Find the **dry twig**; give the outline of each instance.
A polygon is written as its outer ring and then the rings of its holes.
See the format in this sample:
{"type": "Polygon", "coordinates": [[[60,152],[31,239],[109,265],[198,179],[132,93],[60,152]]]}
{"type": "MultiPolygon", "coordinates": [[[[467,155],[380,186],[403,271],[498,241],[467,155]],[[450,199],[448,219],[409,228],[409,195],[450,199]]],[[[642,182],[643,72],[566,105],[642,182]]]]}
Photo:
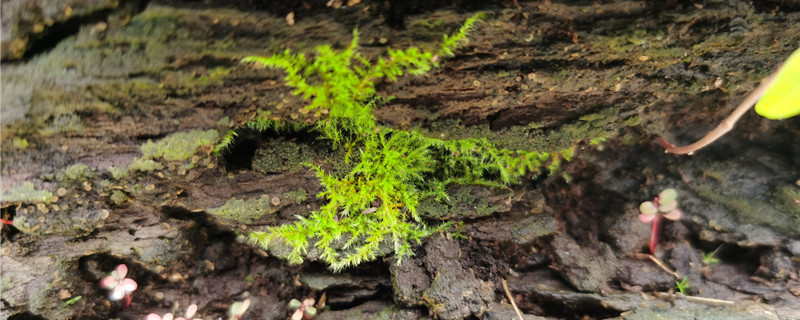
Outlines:
{"type": "Polygon", "coordinates": [[[524,320],[521,312],[517,306],[511,294],[506,281],[503,277],[502,279],[502,284],[505,292],[512,306],[520,320],[524,320]]]}
{"type": "Polygon", "coordinates": [[[680,279],[682,278],[677,272],[672,270],[662,261],[658,258],[653,255],[649,254],[636,253],[636,257],[642,259],[648,259],[652,261],[661,268],[665,271],[673,275],[676,279],[680,279]]]}

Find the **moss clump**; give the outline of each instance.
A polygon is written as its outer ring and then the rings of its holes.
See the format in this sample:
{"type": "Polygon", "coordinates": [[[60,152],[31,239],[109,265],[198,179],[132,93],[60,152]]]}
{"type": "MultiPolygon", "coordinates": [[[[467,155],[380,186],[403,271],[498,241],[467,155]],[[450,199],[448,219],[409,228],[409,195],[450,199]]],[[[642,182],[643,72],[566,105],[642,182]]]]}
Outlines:
{"type": "Polygon", "coordinates": [[[141,159],[157,159],[162,158],[169,161],[180,161],[185,160],[192,156],[200,146],[209,145],[213,145],[218,136],[217,130],[210,129],[205,131],[196,129],[190,131],[174,133],[157,142],[149,140],[141,148],[143,154],[141,159]]]}
{"type": "Polygon", "coordinates": [[[118,206],[123,204],[124,203],[128,200],[128,196],[123,192],[119,190],[114,190],[110,196],[109,199],[113,204],[118,206]]]}
{"type": "Polygon", "coordinates": [[[306,144],[300,144],[280,138],[275,140],[271,143],[269,148],[261,148],[256,151],[252,165],[254,170],[258,172],[270,173],[281,172],[297,172],[304,168],[303,163],[311,162],[321,155],[310,146],[306,144]]]}
{"type": "Polygon", "coordinates": [[[262,217],[266,214],[270,212],[270,198],[264,194],[262,197],[245,200],[241,200],[234,198],[229,199],[225,204],[219,207],[209,209],[208,212],[213,215],[224,220],[234,221],[240,223],[250,223],[262,217]]]}
{"type": "MultiPolygon", "coordinates": [[[[271,227],[266,232],[253,232],[248,237],[262,247],[283,251],[290,262],[299,263],[312,251],[337,271],[394,251],[400,263],[403,256],[412,254],[411,245],[444,225],[430,227],[423,223],[418,207],[421,200],[429,197],[437,201],[449,200],[448,186],[456,184],[499,187],[518,182],[528,174],[538,174],[545,168],[553,171],[561,159],[571,157],[572,148],[553,153],[499,148],[485,139],[468,138],[456,140],[441,140],[425,136],[418,131],[401,131],[376,126],[372,110],[388,99],[375,95],[376,82],[386,79],[393,80],[406,73],[420,75],[437,66],[439,58],[453,56],[453,51],[466,41],[467,34],[482,16],[478,14],[468,19],[455,35],[444,37],[441,47],[434,52],[411,48],[400,50],[388,50],[389,57],[370,62],[357,51],[358,31],[353,31],[354,39],[346,49],[337,51],[328,46],[320,46],[314,59],[288,51],[268,57],[247,57],[242,61],[285,70],[285,82],[311,103],[305,109],[329,116],[313,125],[294,125],[295,129],[314,132],[329,141],[335,150],[344,150],[344,162],[352,164],[340,166],[341,172],[326,172],[322,167],[312,166],[324,189],[318,196],[329,200],[320,209],[293,224],[271,227]],[[271,243],[286,244],[278,250],[271,243]]],[[[249,130],[280,132],[292,124],[259,118],[245,125],[249,130]]],[[[218,145],[217,151],[227,147],[236,135],[234,130],[218,145]]],[[[487,205],[481,212],[490,212],[492,208],[487,205]]]]}
{"type": "Polygon", "coordinates": [[[53,196],[50,192],[43,190],[36,190],[32,182],[28,181],[18,186],[12,187],[0,197],[0,202],[12,203],[13,202],[29,203],[40,202],[49,202],[53,196]]]}
{"type": "Polygon", "coordinates": [[[15,149],[23,150],[28,148],[29,147],[29,143],[27,139],[16,137],[14,137],[12,141],[12,145],[13,145],[15,149]]]}
{"type": "Polygon", "coordinates": [[[150,159],[135,158],[133,162],[126,168],[130,171],[150,172],[151,171],[163,169],[163,165],[160,163],[150,159]]]}
{"type": "Polygon", "coordinates": [[[283,195],[287,198],[291,200],[296,204],[298,204],[304,201],[308,198],[308,194],[306,190],[302,188],[298,188],[298,190],[285,192],[283,195]]]}
{"type": "MultiPolygon", "coordinates": [[[[127,178],[131,171],[148,172],[163,169],[164,166],[156,160],[163,159],[169,161],[185,161],[194,155],[199,147],[213,145],[218,136],[218,132],[214,129],[204,130],[195,129],[189,131],[174,133],[156,142],[150,140],[141,146],[142,156],[134,158],[131,164],[124,168],[116,168],[112,167],[108,169],[112,176],[118,180],[127,178]]],[[[194,161],[184,164],[184,168],[188,169],[194,166],[194,161]]]]}
{"type": "Polygon", "coordinates": [[[794,216],[794,220],[800,220],[800,205],[797,204],[800,202],[800,190],[793,186],[785,184],[777,187],[773,193],[773,197],[772,202],[778,210],[789,213],[794,216]]]}
{"type": "Polygon", "coordinates": [[[476,197],[472,195],[472,188],[465,186],[460,186],[456,188],[449,188],[448,198],[441,201],[437,201],[432,197],[425,198],[420,203],[418,209],[424,216],[436,219],[476,216],[487,216],[492,214],[498,210],[501,206],[490,206],[488,197],[476,197]]]}
{"type": "Polygon", "coordinates": [[[88,165],[81,163],[77,163],[62,170],[56,173],[55,177],[57,181],[63,184],[71,184],[77,182],[81,182],[90,179],[94,176],[94,172],[89,169],[88,165]]]}
{"type": "Polygon", "coordinates": [[[45,136],[48,136],[63,132],[78,132],[83,130],[83,120],[77,115],[71,113],[57,116],[50,120],[48,122],[45,128],[41,129],[40,133],[45,136]]]}

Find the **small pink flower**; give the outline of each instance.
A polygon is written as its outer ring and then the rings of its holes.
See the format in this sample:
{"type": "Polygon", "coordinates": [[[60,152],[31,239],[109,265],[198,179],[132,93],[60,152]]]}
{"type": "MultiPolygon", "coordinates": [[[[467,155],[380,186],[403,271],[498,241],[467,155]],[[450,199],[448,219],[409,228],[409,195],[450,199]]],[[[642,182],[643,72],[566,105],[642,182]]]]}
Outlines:
{"type": "Polygon", "coordinates": [[[126,307],[130,305],[131,295],[138,287],[137,283],[132,279],[126,277],[128,269],[125,264],[119,264],[110,274],[110,275],[103,278],[100,283],[101,287],[111,291],[109,298],[112,301],[118,301],[124,298],[126,299],[126,307]]]}
{"type": "Polygon", "coordinates": [[[644,223],[651,223],[651,237],[649,247],[652,255],[655,253],[656,247],[659,239],[660,227],[660,220],[664,218],[675,221],[679,220],[683,214],[681,210],[677,208],[678,204],[677,198],[678,196],[676,189],[669,188],[664,190],[652,201],[642,202],[639,208],[640,212],[638,216],[639,220],[644,223]]]}
{"type": "Polygon", "coordinates": [[[192,318],[197,310],[197,304],[191,304],[187,309],[183,317],[172,318],[174,317],[172,313],[167,313],[162,317],[157,314],[153,313],[147,315],[144,320],[177,320],[203,320],[199,318],[192,318]]]}
{"type": "Polygon", "coordinates": [[[241,320],[243,315],[249,307],[250,303],[250,299],[245,299],[244,301],[240,302],[236,302],[231,305],[228,311],[230,318],[228,319],[232,319],[241,320]]]}
{"type": "Polygon", "coordinates": [[[292,299],[289,304],[290,309],[296,310],[293,314],[290,319],[293,320],[309,320],[315,316],[317,311],[314,305],[315,299],[311,298],[306,298],[302,303],[296,299],[292,299]]]}

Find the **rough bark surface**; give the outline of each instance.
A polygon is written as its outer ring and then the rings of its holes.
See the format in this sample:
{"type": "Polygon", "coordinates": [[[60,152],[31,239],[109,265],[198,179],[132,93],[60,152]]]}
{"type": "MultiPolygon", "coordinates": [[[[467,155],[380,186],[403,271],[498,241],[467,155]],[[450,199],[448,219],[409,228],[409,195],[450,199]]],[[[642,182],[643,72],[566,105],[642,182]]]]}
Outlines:
{"type": "Polygon", "coordinates": [[[252,304],[244,319],[285,319],[291,315],[287,302],[308,297],[327,301],[318,319],[516,318],[506,299],[514,299],[526,319],[676,318],[800,319],[800,143],[800,118],[772,122],[749,112],[728,136],[690,157],[666,155],[656,141],[662,137],[688,144],[712,128],[766,75],[800,45],[800,4],[796,1],[495,1],[488,4],[443,0],[427,4],[369,1],[333,10],[322,1],[285,1],[267,9],[261,2],[12,1],[2,4],[2,217],[17,224],[2,227],[0,319],[140,319],[152,312],[161,314],[196,303],[204,319],[223,317],[231,303],[250,297],[252,304]],[[322,189],[313,173],[296,163],[335,160],[344,155],[327,149],[311,135],[298,133],[289,136],[243,135],[227,153],[215,156],[205,144],[180,161],[155,158],[148,168],[119,171],[142,157],[142,145],[181,133],[206,134],[218,137],[267,110],[273,118],[299,122],[318,121],[282,81],[283,74],[238,63],[246,55],[267,55],[290,48],[295,52],[311,52],[316,45],[346,46],[355,27],[360,29],[362,48],[371,59],[392,48],[431,47],[478,10],[488,14],[467,45],[431,74],[379,84],[379,94],[397,98],[374,112],[379,123],[398,129],[416,129],[441,138],[486,137],[501,148],[555,150],[582,141],[574,159],[554,174],[507,188],[451,187],[462,199],[437,207],[438,219],[454,221],[457,226],[430,237],[399,267],[391,256],[334,275],[314,260],[297,266],[237,240],[237,235],[290,222],[319,208],[325,200],[315,197],[322,189]],[[651,229],[637,219],[638,206],[668,187],[678,190],[683,219],[665,222],[656,254],[669,271],[644,258],[651,229]],[[130,308],[109,301],[98,280],[122,262],[139,285],[130,308]],[[691,285],[686,296],[676,294],[676,282],[686,276],[691,285]],[[33,189],[52,193],[50,201],[38,200],[33,189]],[[720,261],[712,265],[702,254],[711,252],[720,261]],[[501,279],[506,279],[512,296],[505,295],[501,279]],[[286,22],[287,13],[295,12],[293,26],[286,22]],[[247,216],[232,215],[234,205],[247,216]]]}

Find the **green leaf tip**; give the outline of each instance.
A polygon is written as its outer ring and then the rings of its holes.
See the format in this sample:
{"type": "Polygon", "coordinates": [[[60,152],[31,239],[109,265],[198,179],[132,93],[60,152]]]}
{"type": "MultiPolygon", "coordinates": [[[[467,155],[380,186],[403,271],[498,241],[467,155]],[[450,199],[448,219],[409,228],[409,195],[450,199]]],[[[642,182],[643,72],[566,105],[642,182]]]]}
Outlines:
{"type": "Polygon", "coordinates": [[[793,52],[778,72],[774,81],[758,102],[755,107],[756,112],[763,117],[774,120],[789,118],[800,114],[800,49],[793,52]]]}

